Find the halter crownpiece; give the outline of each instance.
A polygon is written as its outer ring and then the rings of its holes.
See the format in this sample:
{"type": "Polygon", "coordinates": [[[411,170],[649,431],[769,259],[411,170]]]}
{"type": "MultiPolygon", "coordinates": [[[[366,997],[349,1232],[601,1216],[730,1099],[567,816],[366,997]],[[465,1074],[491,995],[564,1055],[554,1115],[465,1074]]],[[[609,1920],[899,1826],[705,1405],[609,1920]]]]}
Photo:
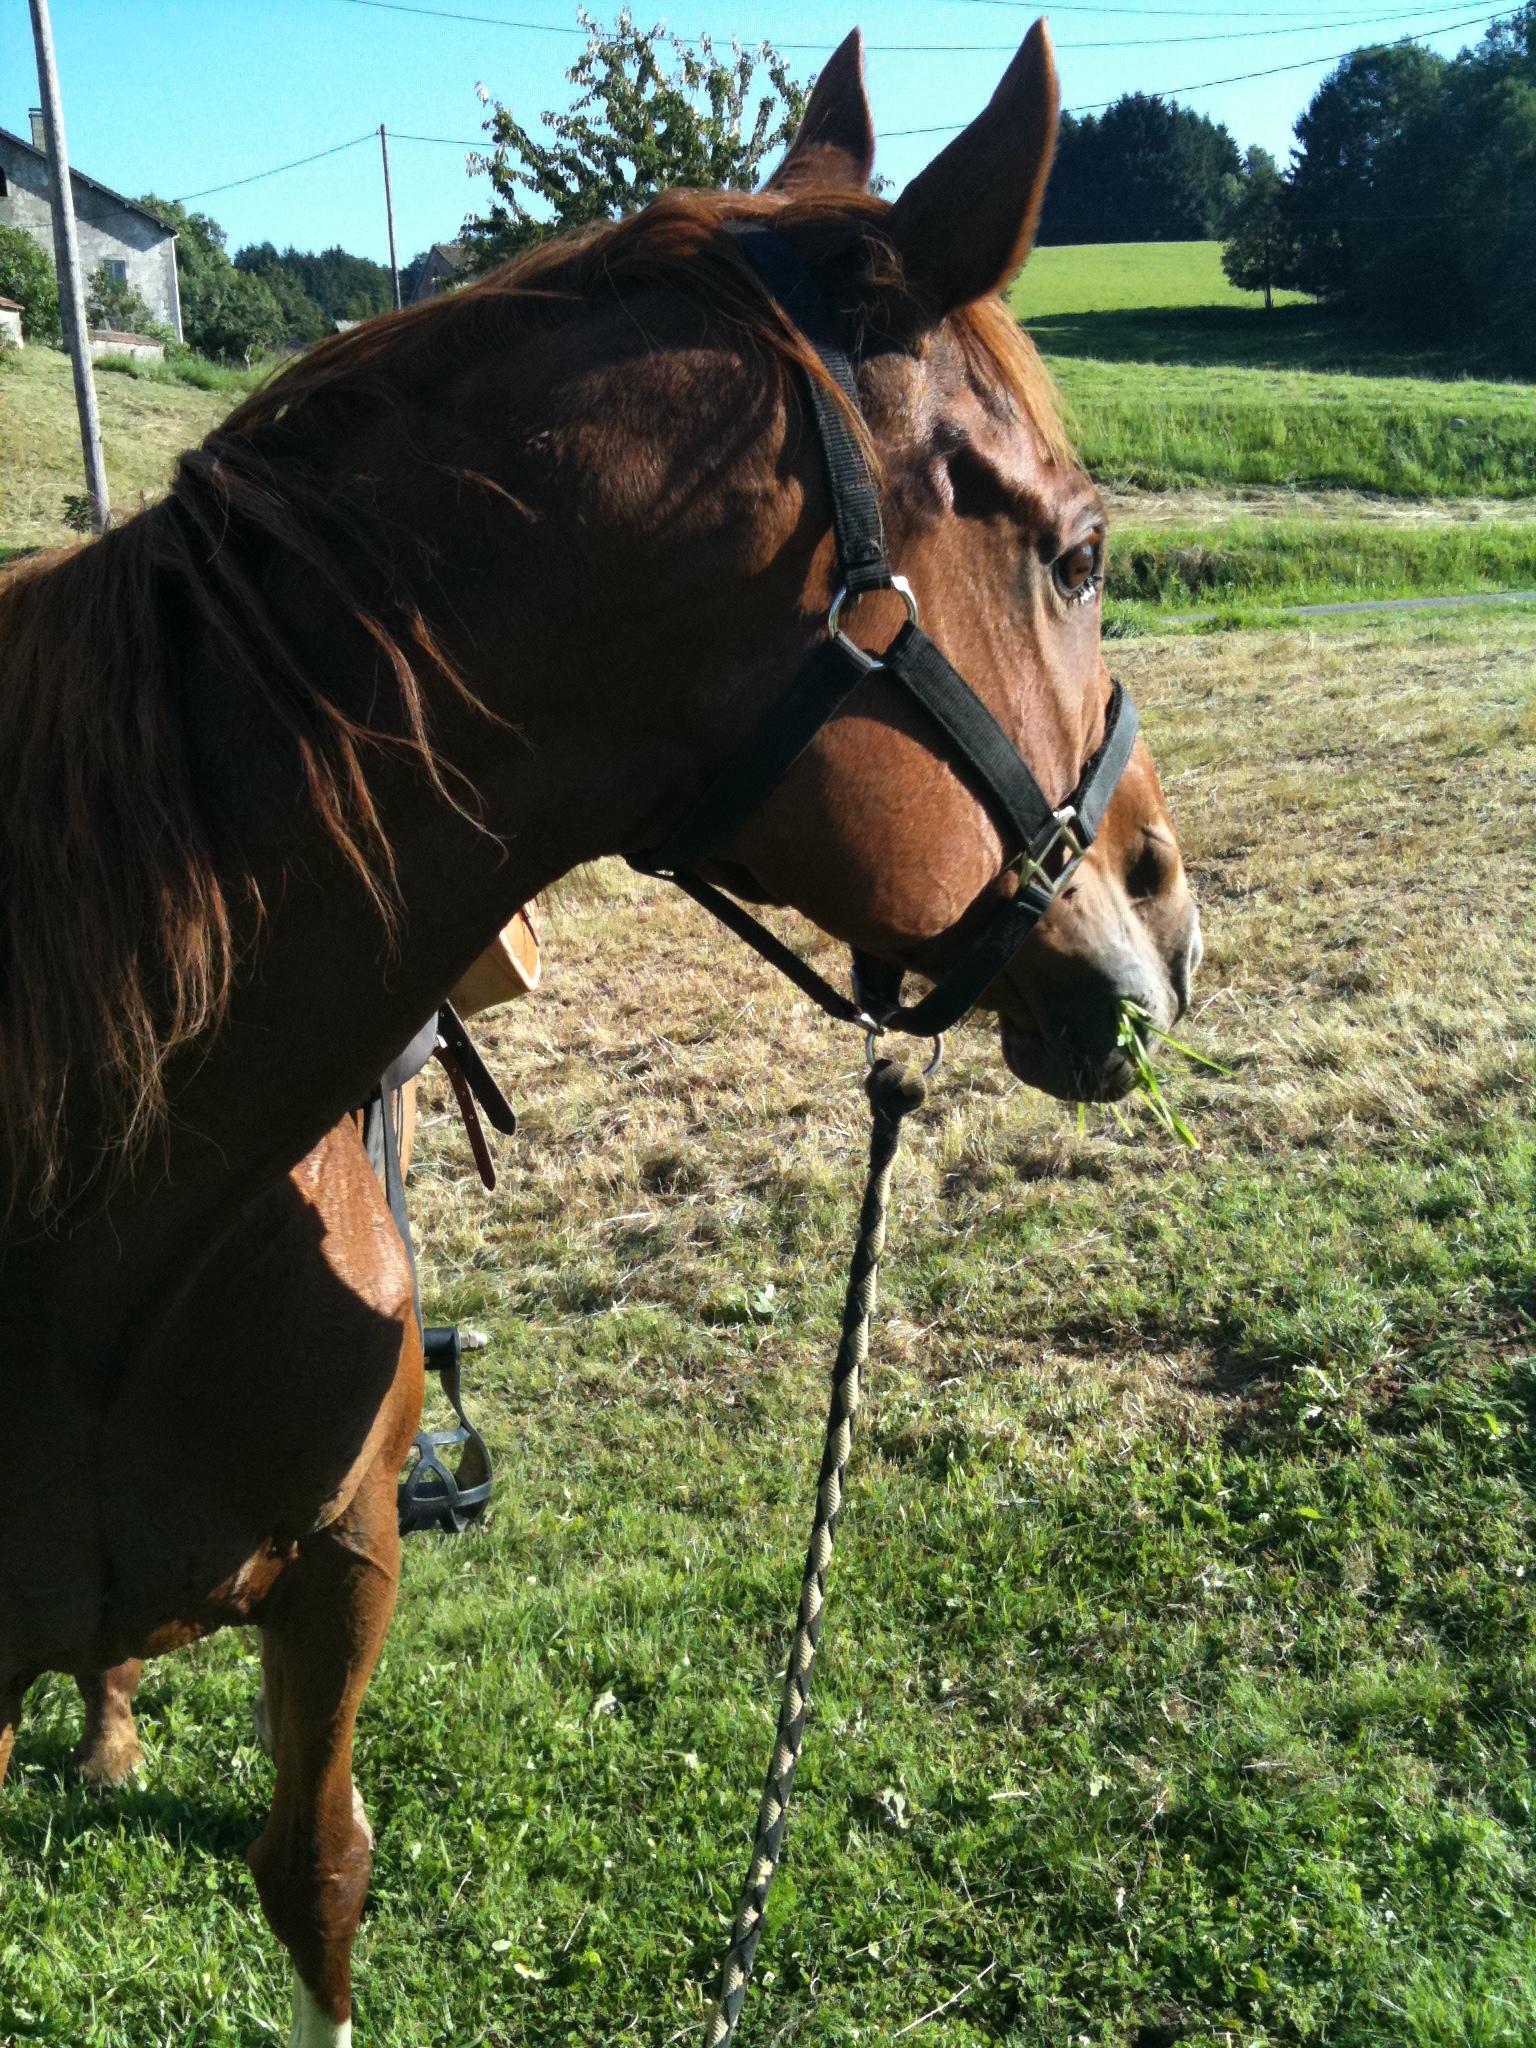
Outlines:
{"type": "MultiPolygon", "coordinates": [[[[830,498],[840,583],[828,612],[827,638],[661,846],[632,865],[675,882],[837,1020],[932,1038],[966,1016],[1034,930],[1091,845],[1134,746],[1139,715],[1120,683],[1113,682],[1103,737],[1068,799],[1054,807],[985,703],[921,629],[917,597],[888,560],[875,481],[842,407],[819,378],[805,377],[830,498]],[[891,678],[918,704],[971,771],[1012,851],[1004,871],[1018,875],[1018,889],[995,910],[968,951],[918,1002],[901,1002],[902,970],[864,953],[852,956],[853,998],[844,995],[740,905],[694,872],[697,864],[721,852],[856,689],[873,673],[891,678]],[[858,646],[843,630],[843,615],[859,596],[877,589],[893,589],[905,603],[908,619],[879,655],[858,646]]],[[[731,226],[741,254],[814,352],[854,416],[862,418],[851,360],[842,345],[835,315],[806,263],[774,230],[755,222],[731,226]]]]}

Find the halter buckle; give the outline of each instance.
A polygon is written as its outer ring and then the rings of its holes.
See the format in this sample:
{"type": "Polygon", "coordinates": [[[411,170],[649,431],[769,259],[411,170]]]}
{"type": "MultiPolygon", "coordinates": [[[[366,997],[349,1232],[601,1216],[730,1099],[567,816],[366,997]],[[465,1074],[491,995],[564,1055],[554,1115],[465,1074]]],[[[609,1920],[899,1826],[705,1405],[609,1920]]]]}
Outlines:
{"type": "Polygon", "coordinates": [[[1053,812],[1055,829],[1038,849],[1020,856],[1016,870],[1023,885],[1035,884],[1047,897],[1054,898],[1065,885],[1089,849],[1079,832],[1080,819],[1074,805],[1068,804],[1053,812]],[[1059,873],[1053,876],[1047,872],[1045,865],[1058,848],[1064,846],[1069,850],[1069,856],[1059,873]]]}
{"type": "MultiPolygon", "coordinates": [[[[839,588],[831,603],[827,618],[828,637],[856,667],[867,673],[883,667],[883,658],[861,647],[840,629],[841,614],[851,598],[855,602],[868,592],[851,592],[845,584],[839,588]]],[[[906,608],[908,623],[915,627],[918,622],[918,607],[908,580],[901,575],[892,575],[887,585],[881,587],[888,588],[901,597],[906,608]]]]}

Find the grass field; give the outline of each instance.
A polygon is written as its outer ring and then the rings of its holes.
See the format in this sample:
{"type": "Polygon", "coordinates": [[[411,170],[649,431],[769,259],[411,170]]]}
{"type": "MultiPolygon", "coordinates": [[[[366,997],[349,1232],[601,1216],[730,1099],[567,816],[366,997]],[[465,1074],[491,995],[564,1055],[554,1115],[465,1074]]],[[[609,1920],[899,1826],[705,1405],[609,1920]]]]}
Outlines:
{"type": "Polygon", "coordinates": [[[1530,385],[1085,361],[1065,358],[1051,364],[1074,421],[1083,461],[1100,484],[1165,490],[1216,483],[1346,489],[1415,499],[1472,495],[1517,499],[1536,493],[1536,405],[1530,385]]]}
{"type": "MultiPolygon", "coordinates": [[[[69,360],[57,351],[32,346],[0,372],[0,562],[11,552],[59,544],[73,537],[65,516],[66,495],[83,492],[79,438],[69,360]]],[[[250,380],[233,372],[214,390],[100,370],[96,378],[109,483],[115,510],[121,515],[163,492],[177,454],[203,437],[221,419],[250,380]]]]}
{"type": "Polygon", "coordinates": [[[1230,518],[1193,525],[1116,523],[1112,532],[1105,594],[1109,621],[1184,608],[1336,602],[1462,592],[1536,591],[1536,520],[1397,521],[1323,518],[1314,513],[1302,517],[1230,518]]]}
{"type": "Polygon", "coordinates": [[[1438,351],[1417,350],[1295,293],[1277,292],[1274,310],[1264,310],[1261,294],[1239,291],[1224,279],[1219,242],[1164,243],[1048,247],[1035,251],[1010,293],[1010,302],[1048,355],[1125,362],[1356,372],[1362,374],[1456,379],[1475,369],[1496,376],[1500,366],[1438,351]]]}
{"type": "MultiPolygon", "coordinates": [[[[1008,1080],[984,1031],[961,1033],[905,1153],[820,1687],[746,2043],[942,2042],[946,2048],[1526,2048],[1536,2036],[1536,1616],[1532,1600],[1536,1409],[1536,932],[1530,862],[1536,624],[1460,618],[1379,629],[1128,643],[1116,658],[1142,705],[1203,899],[1209,948],[1190,1036],[1236,1071],[1173,1083],[1202,1150],[1037,1099],[1008,1080]]],[[[484,1532],[409,1545],[401,1613],[363,1716],[358,1773],[379,1837],[373,1898],[359,1946],[358,2048],[532,2048],[688,2041],[743,1859],[800,1565],[819,1409],[863,1147],[858,1050],[681,900],[607,870],[551,907],[546,988],[490,1034],[524,1124],[494,1198],[481,1196],[438,1097],[428,1105],[415,1184],[428,1310],[492,1334],[470,1375],[502,1481],[484,1532]]],[[[283,2039],[287,1984],[240,1860],[269,1783],[248,1727],[253,1661],[232,1636],[157,1665],[145,1689],[146,1780],[99,1806],[64,1783],[73,1715],[62,1683],[39,1687],[0,1812],[0,2038],[120,2048],[283,2039]]]]}
{"type": "MultiPolygon", "coordinates": [[[[1216,241],[1095,244],[1036,248],[1010,292],[1010,303],[1019,316],[1030,324],[1043,318],[1134,310],[1236,307],[1263,309],[1262,293],[1238,290],[1225,279],[1221,264],[1221,245],[1216,241]]],[[[1280,293],[1277,305],[1310,304],[1298,293],[1280,293]]]]}

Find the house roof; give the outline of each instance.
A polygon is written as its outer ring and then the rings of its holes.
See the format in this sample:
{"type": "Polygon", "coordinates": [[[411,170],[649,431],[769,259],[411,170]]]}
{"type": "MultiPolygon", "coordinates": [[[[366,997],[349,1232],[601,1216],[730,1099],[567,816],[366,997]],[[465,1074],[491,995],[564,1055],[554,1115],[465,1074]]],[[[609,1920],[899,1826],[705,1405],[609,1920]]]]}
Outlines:
{"type": "MultiPolygon", "coordinates": [[[[124,209],[149,221],[166,233],[173,236],[177,233],[162,217],[150,209],[105,185],[71,164],[70,169],[71,180],[79,182],[115,202],[124,209]]],[[[0,126],[0,141],[15,145],[46,164],[46,155],[29,140],[0,126]]]]}
{"type": "Polygon", "coordinates": [[[4,296],[0,296],[0,311],[7,311],[20,312],[24,310],[20,303],[4,296]]]}

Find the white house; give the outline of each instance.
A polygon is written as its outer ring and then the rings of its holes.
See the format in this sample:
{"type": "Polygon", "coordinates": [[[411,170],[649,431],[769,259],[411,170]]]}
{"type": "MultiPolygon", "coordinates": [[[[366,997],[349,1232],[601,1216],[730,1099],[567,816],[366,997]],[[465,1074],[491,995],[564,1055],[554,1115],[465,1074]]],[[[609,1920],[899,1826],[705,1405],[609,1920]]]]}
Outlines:
{"type": "MultiPolygon", "coordinates": [[[[176,232],[152,212],[71,166],[71,179],[82,267],[87,280],[100,264],[138,293],[155,320],[183,338],[175,254],[176,232]]],[[[41,112],[31,111],[31,141],[0,128],[0,224],[24,229],[52,258],[54,253],[52,203],[41,112]]]]}

